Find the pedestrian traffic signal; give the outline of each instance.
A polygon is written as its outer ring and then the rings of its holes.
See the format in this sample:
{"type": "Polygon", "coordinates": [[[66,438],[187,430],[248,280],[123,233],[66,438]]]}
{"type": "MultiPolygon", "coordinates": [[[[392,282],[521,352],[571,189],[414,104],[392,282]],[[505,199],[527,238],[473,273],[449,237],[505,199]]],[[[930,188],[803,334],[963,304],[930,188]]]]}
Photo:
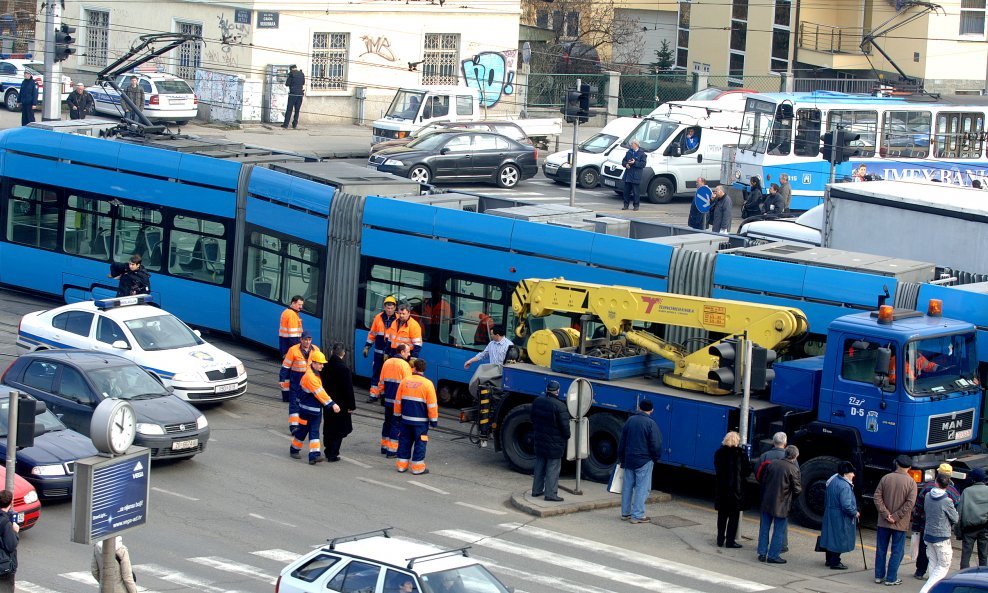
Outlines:
{"type": "Polygon", "coordinates": [[[16,448],[18,449],[33,446],[35,438],[45,433],[45,428],[43,424],[36,421],[37,416],[43,414],[47,409],[44,402],[36,400],[25,395],[20,395],[18,398],[17,421],[17,429],[16,448]]]}
{"type": "Polygon", "coordinates": [[[564,104],[560,111],[563,113],[566,123],[575,123],[579,117],[580,113],[580,101],[581,93],[577,90],[567,90],[564,104]]]}
{"type": "Polygon", "coordinates": [[[741,345],[741,341],[737,339],[732,338],[723,340],[709,348],[708,353],[719,357],[719,368],[709,371],[708,379],[717,381],[720,388],[734,392],[736,385],[736,379],[739,375],[736,368],[738,362],[741,345]]]}
{"type": "Polygon", "coordinates": [[[751,357],[751,374],[749,386],[753,390],[760,390],[765,389],[775,376],[775,372],[769,367],[777,359],[777,353],[773,350],[761,347],[753,343],[751,357]]]}
{"type": "Polygon", "coordinates": [[[579,123],[585,123],[588,121],[590,114],[590,87],[588,83],[583,83],[580,88],[579,99],[579,110],[578,108],[579,123]]]}
{"type": "Polygon", "coordinates": [[[75,43],[75,39],[72,35],[77,30],[65,24],[61,24],[60,28],[54,32],[55,47],[54,52],[54,62],[66,61],[71,55],[76,53],[76,49],[70,46],[75,43]]]}

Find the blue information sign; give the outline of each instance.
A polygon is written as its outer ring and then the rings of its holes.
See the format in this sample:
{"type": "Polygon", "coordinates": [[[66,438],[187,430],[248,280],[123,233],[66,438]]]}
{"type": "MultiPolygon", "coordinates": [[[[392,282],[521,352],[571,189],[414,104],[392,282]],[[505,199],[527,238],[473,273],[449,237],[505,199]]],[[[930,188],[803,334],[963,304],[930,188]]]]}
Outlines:
{"type": "Polygon", "coordinates": [[[696,191],[694,199],[694,204],[699,212],[706,213],[711,209],[712,201],[712,190],[707,186],[701,186],[696,191]]]}
{"type": "Polygon", "coordinates": [[[112,458],[92,457],[77,461],[73,493],[73,528],[72,541],[79,543],[90,543],[100,541],[136,527],[142,526],[147,522],[148,508],[150,449],[139,448],[124,455],[112,458]]]}

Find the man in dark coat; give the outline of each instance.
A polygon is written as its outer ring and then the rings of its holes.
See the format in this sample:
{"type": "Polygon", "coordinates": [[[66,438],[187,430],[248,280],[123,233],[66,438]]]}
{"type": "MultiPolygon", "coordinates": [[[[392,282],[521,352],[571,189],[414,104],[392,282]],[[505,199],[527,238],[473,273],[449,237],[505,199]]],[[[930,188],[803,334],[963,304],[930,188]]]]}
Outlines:
{"type": "Polygon", "coordinates": [[[652,471],[655,463],[660,461],[662,446],[662,437],[658,426],[652,418],[653,406],[651,400],[642,400],[638,406],[638,413],[632,416],[625,422],[618,445],[617,458],[623,470],[621,518],[635,524],[650,522],[650,518],[645,515],[645,506],[652,483],[652,471]]]}
{"type": "Polygon", "coordinates": [[[19,540],[19,525],[11,521],[11,512],[14,495],[10,490],[1,490],[0,495],[0,592],[15,592],[15,576],[18,565],[17,554],[17,548],[19,540]]]}
{"type": "Polygon", "coordinates": [[[24,78],[19,88],[18,99],[22,115],[22,126],[25,126],[35,121],[34,108],[38,101],[39,94],[37,84],[30,71],[25,69],[24,78]]]}
{"type": "Polygon", "coordinates": [[[762,470],[761,483],[762,487],[760,528],[757,551],[759,561],[775,564],[785,564],[787,560],[780,558],[781,550],[787,528],[787,518],[794,500],[801,492],[800,472],[796,462],[799,452],[797,446],[789,445],[785,451],[785,458],[773,461],[762,470]],[[769,538],[771,530],[771,543],[769,538]]]}
{"type": "Polygon", "coordinates": [[[545,397],[536,398],[532,404],[530,414],[534,435],[534,448],[536,457],[532,490],[532,496],[543,496],[546,501],[559,502],[564,500],[557,495],[558,482],[561,465],[561,459],[565,453],[567,442],[570,436],[569,415],[567,407],[559,398],[560,384],[552,379],[547,385],[545,397]]]}
{"type": "Polygon", "coordinates": [[[724,186],[718,185],[713,191],[713,200],[710,212],[711,230],[716,233],[728,234],[730,231],[733,209],[733,204],[731,199],[727,194],[724,186]]]}
{"type": "Polygon", "coordinates": [[[140,255],[134,253],[126,264],[116,263],[111,263],[109,277],[119,279],[117,297],[128,296],[132,296],[142,294],[150,294],[150,275],[142,264],[142,259],[140,255]]]}
{"type": "MultiPolygon", "coordinates": [[[[696,200],[692,200],[691,203],[687,223],[689,227],[703,231],[705,214],[701,212],[696,205],[696,200]]],[[[702,177],[697,177],[697,190],[702,187],[706,187],[706,180],[702,177]]]]}
{"type": "Polygon", "coordinates": [[[325,446],[325,454],[327,462],[335,462],[340,460],[339,454],[343,439],[352,432],[352,413],[356,410],[351,370],[347,366],[344,360],[346,353],[345,346],[338,342],[333,344],[330,359],[320,373],[323,385],[329,395],[339,406],[339,411],[335,412],[330,408],[325,408],[325,420],[323,426],[323,442],[325,446]]]}
{"type": "Polygon", "coordinates": [[[83,119],[95,110],[94,99],[92,95],[86,90],[84,84],[80,82],[75,85],[75,90],[67,97],[66,101],[70,110],[70,119],[74,120],[83,119]]]}
{"type": "Polygon", "coordinates": [[[282,127],[287,129],[290,121],[293,129],[297,128],[299,116],[304,94],[305,82],[305,76],[293,63],[289,68],[289,72],[285,84],[289,90],[287,106],[282,127]],[[294,118],[292,119],[292,113],[294,113],[294,118]]]}
{"type": "Polygon", "coordinates": [[[716,475],[715,507],[718,512],[717,525],[717,546],[737,549],[743,546],[736,541],[741,511],[744,505],[744,489],[745,481],[752,471],[751,465],[744,449],[740,447],[740,434],[734,431],[727,433],[722,441],[722,446],[714,453],[714,464],[716,475]]]}
{"type": "Polygon", "coordinates": [[[624,182],[623,206],[622,210],[628,210],[629,206],[629,202],[633,202],[633,208],[635,211],[639,210],[639,199],[638,192],[642,176],[642,171],[646,165],[647,157],[646,153],[641,149],[638,140],[631,140],[631,147],[626,153],[622,161],[622,166],[626,167],[622,178],[624,182]]]}

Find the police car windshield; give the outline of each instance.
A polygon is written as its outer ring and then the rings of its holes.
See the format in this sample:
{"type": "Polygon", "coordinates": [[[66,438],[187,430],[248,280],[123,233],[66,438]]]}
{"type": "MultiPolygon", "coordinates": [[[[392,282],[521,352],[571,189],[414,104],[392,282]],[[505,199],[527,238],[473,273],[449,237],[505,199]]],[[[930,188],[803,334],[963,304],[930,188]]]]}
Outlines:
{"type": "Polygon", "coordinates": [[[157,316],[130,320],[124,322],[142,349],[146,351],[156,351],[191,347],[203,344],[203,340],[197,336],[187,326],[174,316],[165,314],[157,316]]]}
{"type": "Polygon", "coordinates": [[[156,380],[140,367],[135,365],[127,365],[89,371],[87,374],[98,391],[103,397],[117,399],[146,399],[169,396],[169,392],[156,380]]]}
{"type": "Polygon", "coordinates": [[[945,336],[910,342],[906,345],[903,366],[904,385],[909,394],[923,396],[935,395],[971,389],[978,385],[977,370],[977,359],[975,351],[975,337],[973,333],[945,336]]]}

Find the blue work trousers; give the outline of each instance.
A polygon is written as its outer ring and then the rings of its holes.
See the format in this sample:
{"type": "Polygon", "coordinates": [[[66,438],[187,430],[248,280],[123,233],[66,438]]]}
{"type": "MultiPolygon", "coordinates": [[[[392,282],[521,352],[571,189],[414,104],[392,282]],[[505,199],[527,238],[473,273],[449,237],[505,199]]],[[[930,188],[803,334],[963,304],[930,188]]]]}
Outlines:
{"type": "Polygon", "coordinates": [[[898,569],[903,558],[906,532],[878,526],[877,531],[875,565],[875,579],[883,579],[888,582],[895,582],[898,578],[898,569]],[[886,557],[891,542],[891,552],[886,565],[886,557]]]}
{"type": "Polygon", "coordinates": [[[293,434],[293,438],[290,451],[294,453],[300,452],[307,437],[309,441],[309,460],[313,460],[319,457],[321,444],[320,439],[320,429],[322,417],[321,411],[314,413],[305,409],[301,409],[299,413],[299,423],[294,429],[293,434]]]}
{"type": "Polygon", "coordinates": [[[761,515],[757,552],[759,556],[767,556],[769,558],[776,559],[780,558],[782,548],[786,538],[787,526],[787,517],[775,517],[767,513],[762,512],[761,515]]]}
{"type": "Polygon", "coordinates": [[[641,467],[636,469],[623,468],[624,473],[622,489],[622,516],[637,519],[645,518],[645,505],[652,486],[652,474],[654,462],[650,460],[641,467]]]}
{"type": "Polygon", "coordinates": [[[421,474],[426,468],[425,461],[429,428],[427,424],[401,422],[397,453],[397,467],[403,471],[408,468],[410,462],[411,474],[421,474]]]}
{"type": "Polygon", "coordinates": [[[394,454],[398,451],[400,428],[401,423],[394,417],[394,403],[384,402],[384,417],[381,434],[381,453],[385,454],[389,453],[394,454]]]}

